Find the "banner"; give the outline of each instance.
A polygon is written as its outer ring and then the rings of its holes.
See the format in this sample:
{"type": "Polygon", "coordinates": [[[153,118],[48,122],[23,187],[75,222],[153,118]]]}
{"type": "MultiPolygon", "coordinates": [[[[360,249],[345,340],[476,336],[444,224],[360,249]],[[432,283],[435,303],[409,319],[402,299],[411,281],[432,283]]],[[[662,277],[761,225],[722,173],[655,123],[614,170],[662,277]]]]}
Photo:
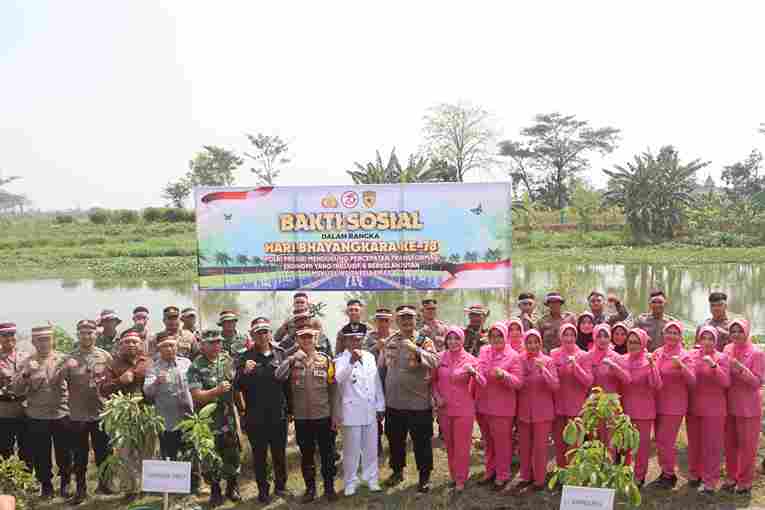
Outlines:
{"type": "Polygon", "coordinates": [[[431,184],[233,188],[195,188],[199,262],[199,285],[201,290],[360,290],[509,288],[511,284],[511,187],[509,183],[439,183],[431,184]]]}

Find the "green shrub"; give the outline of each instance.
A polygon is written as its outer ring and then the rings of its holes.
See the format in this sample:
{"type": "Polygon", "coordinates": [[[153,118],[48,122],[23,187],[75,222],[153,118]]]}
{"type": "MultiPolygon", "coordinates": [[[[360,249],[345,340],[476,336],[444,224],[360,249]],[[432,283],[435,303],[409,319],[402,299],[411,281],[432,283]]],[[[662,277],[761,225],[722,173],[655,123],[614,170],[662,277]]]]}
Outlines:
{"type": "Polygon", "coordinates": [[[74,217],[69,215],[65,215],[59,214],[55,216],[55,223],[60,224],[70,224],[74,223],[74,217]]]}
{"type": "Polygon", "coordinates": [[[138,223],[139,219],[139,215],[137,211],[131,210],[118,210],[113,213],[116,218],[116,221],[121,224],[133,224],[138,223]]]}
{"type": "Polygon", "coordinates": [[[144,221],[148,223],[154,223],[159,222],[163,220],[163,208],[151,207],[144,209],[143,214],[144,221]]]}
{"type": "Polygon", "coordinates": [[[88,214],[89,221],[94,224],[99,225],[103,225],[107,224],[110,220],[110,211],[103,209],[97,208],[91,210],[88,214]]]}
{"type": "Polygon", "coordinates": [[[36,484],[35,476],[27,469],[26,464],[15,455],[5,459],[0,459],[0,494],[10,495],[16,497],[16,508],[23,509],[27,507],[26,502],[36,484]]]}

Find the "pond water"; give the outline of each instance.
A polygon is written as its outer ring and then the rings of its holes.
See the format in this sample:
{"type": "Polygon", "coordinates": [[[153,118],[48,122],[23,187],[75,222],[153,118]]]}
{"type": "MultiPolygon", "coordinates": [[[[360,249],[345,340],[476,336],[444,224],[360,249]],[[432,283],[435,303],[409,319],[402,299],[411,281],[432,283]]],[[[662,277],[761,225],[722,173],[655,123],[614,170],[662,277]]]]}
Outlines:
{"type": "MultiPolygon", "coordinates": [[[[609,291],[620,295],[633,313],[646,311],[649,290],[655,287],[663,288],[669,297],[668,312],[689,324],[696,324],[709,315],[707,299],[710,290],[722,290],[728,293],[730,315],[748,317],[753,323],[753,333],[765,334],[765,264],[711,264],[682,267],[646,264],[590,264],[543,266],[532,264],[518,264],[513,267],[513,293],[502,291],[445,291],[427,294],[439,298],[441,318],[449,322],[464,323],[464,307],[480,302],[491,309],[490,320],[505,316],[504,311],[513,305],[517,293],[529,288],[539,296],[550,289],[561,290],[565,295],[574,296],[567,304],[568,309],[578,312],[584,309],[586,297],[593,288],[609,291]]],[[[238,310],[245,321],[240,330],[256,315],[264,315],[279,323],[286,318],[291,308],[291,292],[197,292],[193,281],[121,281],[44,279],[21,281],[0,281],[0,321],[10,320],[18,323],[21,337],[25,337],[31,327],[50,321],[72,332],[76,322],[83,318],[95,318],[102,308],[114,308],[121,316],[125,327],[134,306],[143,305],[151,310],[151,327],[153,331],[161,330],[161,311],[166,305],[193,306],[201,311],[203,326],[213,325],[218,312],[226,307],[238,310]]],[[[361,292],[311,292],[312,301],[325,303],[323,322],[327,331],[333,334],[345,323],[342,312],[346,300],[354,296],[363,299],[370,311],[381,305],[392,307],[402,303],[417,303],[426,293],[406,291],[377,293],[361,292]]]]}

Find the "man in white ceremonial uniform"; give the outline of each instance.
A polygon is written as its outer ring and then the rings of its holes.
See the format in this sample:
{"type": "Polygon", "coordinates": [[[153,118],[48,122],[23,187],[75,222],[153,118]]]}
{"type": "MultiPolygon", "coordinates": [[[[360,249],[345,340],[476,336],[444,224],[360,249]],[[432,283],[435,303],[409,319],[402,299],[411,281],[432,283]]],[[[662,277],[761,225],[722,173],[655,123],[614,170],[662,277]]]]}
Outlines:
{"type": "Polygon", "coordinates": [[[385,401],[383,389],[374,355],[362,349],[364,333],[343,334],[344,351],[336,360],[336,371],[335,375],[341,407],[340,419],[343,427],[343,463],[345,496],[354,495],[358,484],[359,461],[361,463],[361,480],[367,484],[372,492],[380,492],[378,461],[378,418],[385,410],[385,401]]]}

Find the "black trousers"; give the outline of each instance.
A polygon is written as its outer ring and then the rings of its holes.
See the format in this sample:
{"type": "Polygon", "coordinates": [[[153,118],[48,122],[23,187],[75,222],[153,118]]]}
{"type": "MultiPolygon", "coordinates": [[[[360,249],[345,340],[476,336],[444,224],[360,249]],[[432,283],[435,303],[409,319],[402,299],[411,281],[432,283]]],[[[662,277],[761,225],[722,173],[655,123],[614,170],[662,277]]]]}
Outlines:
{"type": "Polygon", "coordinates": [[[331,427],[331,418],[295,420],[296,439],[301,455],[301,469],[304,480],[307,487],[315,487],[315,453],[318,445],[321,463],[321,473],[325,484],[332,483],[336,477],[335,457],[335,436],[331,427]]]}
{"type": "Polygon", "coordinates": [[[168,459],[172,461],[176,461],[180,452],[185,448],[182,439],[182,431],[178,430],[179,431],[163,431],[160,435],[159,439],[160,445],[160,455],[163,460],[168,459]]]}
{"type": "Polygon", "coordinates": [[[44,486],[50,486],[53,477],[52,468],[51,450],[53,450],[59,475],[62,481],[70,481],[72,466],[71,437],[69,417],[49,420],[41,419],[29,419],[28,437],[33,460],[33,464],[36,478],[44,486]]]}
{"type": "Polygon", "coordinates": [[[253,463],[256,480],[260,493],[268,494],[269,490],[266,469],[267,462],[266,458],[268,450],[270,451],[276,490],[282,490],[286,488],[287,475],[286,464],[287,420],[282,420],[276,423],[256,424],[249,423],[244,427],[252,448],[253,463]]]}
{"type": "Polygon", "coordinates": [[[16,418],[0,418],[0,457],[4,459],[12,456],[14,452],[18,454],[18,457],[26,463],[28,467],[32,468],[32,461],[27,438],[28,434],[28,422],[26,417],[20,417],[16,418]]]}
{"type": "Polygon", "coordinates": [[[70,426],[71,434],[70,438],[73,457],[74,473],[78,479],[85,479],[86,475],[89,458],[89,453],[91,449],[93,450],[96,464],[99,467],[111,452],[109,444],[109,438],[105,432],[101,430],[99,421],[83,422],[71,421],[70,426]]]}
{"type": "Polygon", "coordinates": [[[403,410],[386,408],[385,428],[390,450],[390,468],[395,472],[401,472],[406,466],[406,448],[407,434],[412,438],[414,453],[418,471],[422,475],[429,475],[433,468],[433,452],[432,448],[433,426],[433,417],[432,410],[403,410]]]}

